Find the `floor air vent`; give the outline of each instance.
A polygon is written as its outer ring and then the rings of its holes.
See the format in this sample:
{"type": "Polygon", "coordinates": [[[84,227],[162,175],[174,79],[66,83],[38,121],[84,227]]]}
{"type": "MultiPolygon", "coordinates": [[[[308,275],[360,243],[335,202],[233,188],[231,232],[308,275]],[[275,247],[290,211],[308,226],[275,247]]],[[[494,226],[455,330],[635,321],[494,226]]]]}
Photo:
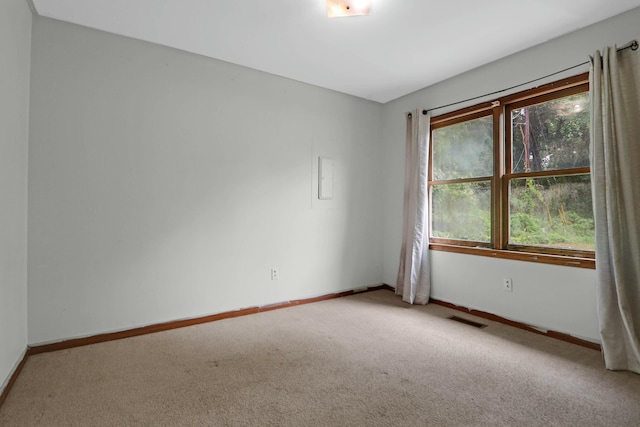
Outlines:
{"type": "Polygon", "coordinates": [[[478,328],[484,328],[488,326],[488,325],[483,324],[467,319],[456,316],[450,316],[449,319],[462,323],[478,328]]]}

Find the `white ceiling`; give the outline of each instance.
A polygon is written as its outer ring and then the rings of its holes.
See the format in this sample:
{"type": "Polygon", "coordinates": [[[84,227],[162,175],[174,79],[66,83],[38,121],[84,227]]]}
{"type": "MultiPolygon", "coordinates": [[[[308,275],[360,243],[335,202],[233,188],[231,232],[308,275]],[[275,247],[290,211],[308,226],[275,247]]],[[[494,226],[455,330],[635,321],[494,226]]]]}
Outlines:
{"type": "Polygon", "coordinates": [[[379,102],[386,102],[463,72],[639,6],[640,0],[439,0],[373,0],[372,16],[327,19],[325,0],[32,0],[40,15],[168,46],[226,61],[379,102]]]}

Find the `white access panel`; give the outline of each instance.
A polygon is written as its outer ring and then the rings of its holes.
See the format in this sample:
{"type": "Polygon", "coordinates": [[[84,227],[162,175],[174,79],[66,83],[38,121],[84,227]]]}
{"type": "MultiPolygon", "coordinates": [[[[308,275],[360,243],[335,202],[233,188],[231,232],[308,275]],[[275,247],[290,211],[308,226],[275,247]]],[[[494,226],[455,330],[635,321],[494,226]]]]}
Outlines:
{"type": "Polygon", "coordinates": [[[323,156],[318,157],[318,199],[323,200],[331,200],[334,195],[334,183],[335,161],[331,158],[323,156]]]}

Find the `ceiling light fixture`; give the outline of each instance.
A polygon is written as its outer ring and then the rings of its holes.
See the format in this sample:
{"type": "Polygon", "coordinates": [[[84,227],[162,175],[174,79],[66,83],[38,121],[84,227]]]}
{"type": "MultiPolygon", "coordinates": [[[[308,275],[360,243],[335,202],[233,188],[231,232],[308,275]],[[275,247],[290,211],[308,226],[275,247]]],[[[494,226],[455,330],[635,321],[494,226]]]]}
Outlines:
{"type": "Polygon", "coordinates": [[[338,17],[356,16],[371,15],[371,0],[326,0],[327,8],[327,16],[331,18],[338,17]]]}

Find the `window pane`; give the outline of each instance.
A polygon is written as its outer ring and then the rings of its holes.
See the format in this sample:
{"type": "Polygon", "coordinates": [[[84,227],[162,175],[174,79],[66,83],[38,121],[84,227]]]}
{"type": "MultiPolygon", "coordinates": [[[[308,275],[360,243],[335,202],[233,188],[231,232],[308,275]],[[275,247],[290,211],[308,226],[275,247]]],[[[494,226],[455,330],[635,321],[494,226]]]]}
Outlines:
{"type": "Polygon", "coordinates": [[[484,177],[493,175],[493,121],[491,115],[461,123],[433,130],[433,180],[448,180],[452,179],[484,177]]]}
{"type": "Polygon", "coordinates": [[[534,245],[568,249],[587,250],[594,250],[594,227],[590,179],[589,175],[517,179],[510,181],[510,237],[509,242],[513,244],[534,245]]]}
{"type": "Polygon", "coordinates": [[[512,172],[517,173],[564,169],[589,166],[589,93],[582,93],[514,110],[511,114],[512,138],[512,172]]]}
{"type": "Polygon", "coordinates": [[[491,189],[490,182],[472,182],[474,183],[450,184],[432,186],[432,236],[436,237],[484,242],[489,242],[491,235],[491,189]]]}

